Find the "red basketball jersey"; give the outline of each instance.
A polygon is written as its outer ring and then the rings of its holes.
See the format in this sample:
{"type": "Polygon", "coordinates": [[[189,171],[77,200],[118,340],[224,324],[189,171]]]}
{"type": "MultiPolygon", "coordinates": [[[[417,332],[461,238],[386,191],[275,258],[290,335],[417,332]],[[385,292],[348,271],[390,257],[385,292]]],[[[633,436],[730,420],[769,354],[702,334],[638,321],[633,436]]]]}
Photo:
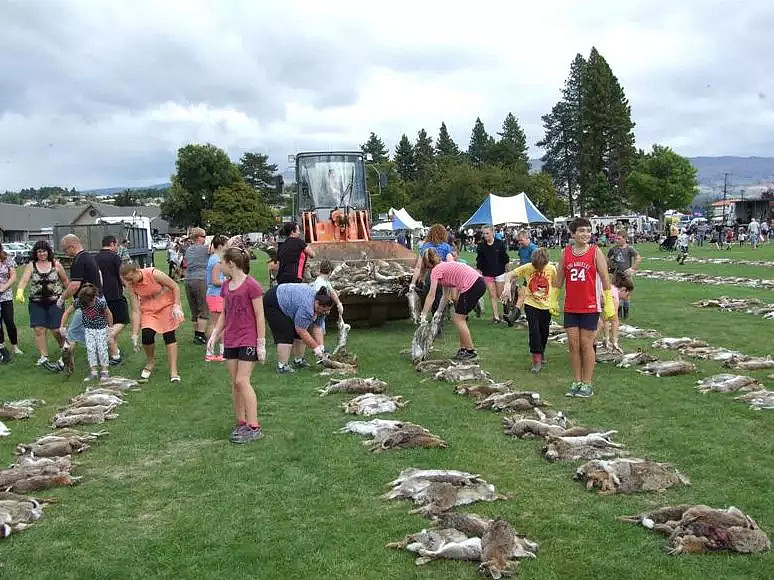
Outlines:
{"type": "Polygon", "coordinates": [[[572,245],[568,244],[564,249],[563,260],[565,283],[565,294],[564,311],[570,313],[591,313],[600,312],[600,298],[602,294],[601,281],[596,268],[596,246],[592,244],[583,255],[577,256],[573,254],[572,245]]]}

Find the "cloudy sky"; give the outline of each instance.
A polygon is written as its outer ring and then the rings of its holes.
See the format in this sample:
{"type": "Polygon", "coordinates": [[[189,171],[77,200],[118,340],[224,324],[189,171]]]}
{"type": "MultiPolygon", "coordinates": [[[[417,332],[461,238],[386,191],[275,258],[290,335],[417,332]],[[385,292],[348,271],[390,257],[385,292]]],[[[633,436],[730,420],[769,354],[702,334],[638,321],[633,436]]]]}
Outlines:
{"type": "Polygon", "coordinates": [[[235,161],[243,151],[261,151],[285,168],[289,152],[357,147],[374,130],[393,148],[404,131],[413,139],[423,126],[434,136],[443,120],[458,143],[466,148],[476,115],[493,134],[510,110],[521,120],[527,134],[532,158],[542,154],[534,145],[542,136],[541,117],[555,104],[574,55],[596,46],[612,67],[630,100],[638,146],[665,143],[685,155],[774,155],[774,76],[771,65],[774,48],[774,7],[769,0],[740,2],[689,0],[619,0],[524,2],[394,0],[387,2],[261,0],[257,2],[142,0],[109,3],[85,1],[0,0],[0,191],[28,186],[61,185],[83,188],[150,184],[166,181],[173,171],[176,149],[184,144],[211,142],[227,150],[235,161]]]}

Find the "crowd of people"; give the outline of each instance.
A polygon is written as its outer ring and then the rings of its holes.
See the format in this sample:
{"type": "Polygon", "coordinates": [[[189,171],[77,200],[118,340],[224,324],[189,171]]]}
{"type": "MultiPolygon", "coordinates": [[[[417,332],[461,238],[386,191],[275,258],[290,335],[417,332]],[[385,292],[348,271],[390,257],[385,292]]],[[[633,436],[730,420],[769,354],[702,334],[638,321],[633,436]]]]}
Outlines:
{"type": "MultiPolygon", "coordinates": [[[[182,302],[184,288],[189,308],[193,342],[204,347],[205,362],[225,361],[231,380],[235,420],[231,441],[242,444],[261,438],[257,398],[250,379],[255,364],[266,360],[266,327],[270,330],[276,347],[277,373],[287,374],[309,365],[304,355],[308,347],[319,360],[325,358],[325,320],[334,307],[343,321],[344,306],[329,282],[334,265],[323,259],[313,285],[302,282],[305,261],[315,253],[300,236],[297,224],[286,224],[280,234],[284,239],[269,266],[275,282],[267,292],[250,274],[250,255],[244,248],[232,246],[224,236],[214,236],[208,244],[204,229],[192,228],[181,251],[185,265],[183,285],[161,270],[121,260],[117,239],[107,235],[98,254],[86,252],[75,234],[61,239],[61,249],[72,261],[69,276],[46,241],[37,242],[18,282],[15,268],[0,249],[0,355],[6,363],[12,353],[21,354],[13,313],[12,286],[16,284],[16,302],[27,305],[39,355],[36,365],[60,373],[72,362],[78,342],[85,346],[88,364],[86,383],[108,378],[112,366],[122,364],[118,338],[129,325],[133,350],[146,355],[139,379],[148,380],[156,370],[155,336],[162,334],[172,384],[182,380],[178,365],[178,332],[185,319],[182,302]],[[60,347],[60,357],[50,357],[48,347],[49,332],[60,347]],[[8,334],[10,349],[6,347],[3,326],[8,334]]],[[[559,293],[565,291],[564,318],[574,379],[567,394],[586,398],[593,394],[594,341],[598,329],[604,329],[612,348],[617,348],[617,320],[628,315],[633,275],[639,265],[639,254],[627,244],[627,231],[619,231],[607,256],[593,243],[591,223],[579,217],[568,226],[572,237],[556,265],[550,264],[547,249],[534,243],[528,230],[516,231],[518,266],[512,269],[507,244],[491,226],[482,228],[474,266],[466,263],[444,225],[434,224],[419,247],[417,263],[410,286],[426,293],[420,322],[424,322],[443,302],[454,302],[452,318],[460,343],[455,359],[464,361],[478,358],[467,319],[471,312],[481,312],[482,298],[487,293],[494,325],[504,322],[506,312],[518,318],[522,311],[527,320],[533,373],[542,371],[551,315],[558,315],[559,293]]]]}

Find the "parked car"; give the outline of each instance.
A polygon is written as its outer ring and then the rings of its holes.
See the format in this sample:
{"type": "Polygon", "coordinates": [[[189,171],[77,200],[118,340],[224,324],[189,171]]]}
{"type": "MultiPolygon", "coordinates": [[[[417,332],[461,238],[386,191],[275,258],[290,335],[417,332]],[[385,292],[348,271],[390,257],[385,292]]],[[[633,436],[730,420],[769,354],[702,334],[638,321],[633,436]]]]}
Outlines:
{"type": "Polygon", "coordinates": [[[3,247],[7,254],[14,258],[15,264],[20,265],[25,264],[29,262],[31,248],[26,245],[26,244],[18,242],[8,242],[3,244],[3,247]]]}

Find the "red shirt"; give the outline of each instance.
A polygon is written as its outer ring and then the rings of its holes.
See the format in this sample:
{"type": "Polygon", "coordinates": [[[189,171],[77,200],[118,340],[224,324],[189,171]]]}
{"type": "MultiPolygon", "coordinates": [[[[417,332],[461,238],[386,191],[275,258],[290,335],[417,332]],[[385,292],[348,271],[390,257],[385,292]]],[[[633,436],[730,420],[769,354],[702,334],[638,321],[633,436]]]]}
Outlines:
{"type": "Polygon", "coordinates": [[[573,254],[572,245],[565,246],[563,257],[563,264],[566,290],[565,295],[564,312],[580,314],[600,312],[600,299],[602,292],[601,280],[596,267],[596,246],[591,244],[584,254],[577,256],[573,254]]]}
{"type": "Polygon", "coordinates": [[[253,307],[252,300],[263,295],[263,288],[255,279],[248,275],[243,282],[234,290],[229,289],[231,282],[225,280],[221,287],[221,294],[225,302],[225,318],[224,344],[225,348],[236,348],[250,346],[255,347],[257,343],[257,324],[253,307]]]}

